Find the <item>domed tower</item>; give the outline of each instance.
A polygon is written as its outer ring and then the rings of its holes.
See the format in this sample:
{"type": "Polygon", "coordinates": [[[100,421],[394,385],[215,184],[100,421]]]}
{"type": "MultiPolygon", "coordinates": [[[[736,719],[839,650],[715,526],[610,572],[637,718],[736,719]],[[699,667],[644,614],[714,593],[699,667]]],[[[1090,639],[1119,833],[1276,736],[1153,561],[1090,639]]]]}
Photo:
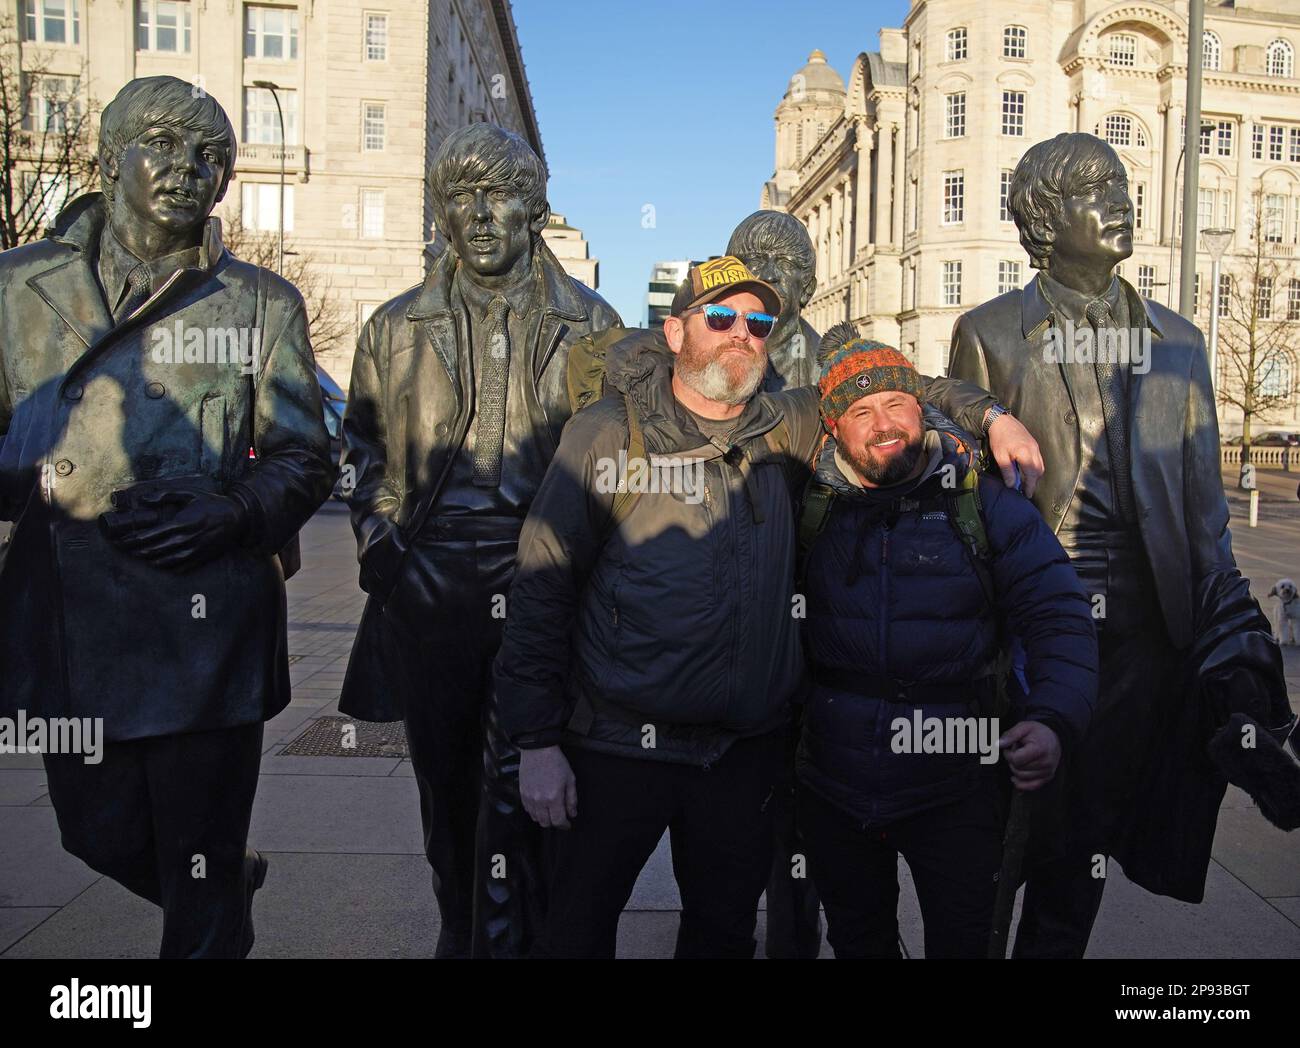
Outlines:
{"type": "Polygon", "coordinates": [[[843,79],[827,62],[825,54],[820,50],[813,50],[805,65],[791,77],[787,90],[775,112],[776,139],[774,176],[764,189],[763,207],[781,207],[798,180],[796,173],[799,164],[828,128],[843,112],[846,99],[846,89],[843,79]]]}

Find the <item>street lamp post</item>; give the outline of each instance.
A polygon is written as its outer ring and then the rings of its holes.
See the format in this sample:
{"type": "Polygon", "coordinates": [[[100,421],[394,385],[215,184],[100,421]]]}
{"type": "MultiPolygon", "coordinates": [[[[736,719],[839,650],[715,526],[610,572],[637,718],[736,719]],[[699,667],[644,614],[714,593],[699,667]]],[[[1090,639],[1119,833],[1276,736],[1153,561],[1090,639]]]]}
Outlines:
{"type": "Polygon", "coordinates": [[[1219,309],[1219,292],[1221,259],[1235,231],[1230,228],[1210,228],[1204,230],[1202,234],[1205,246],[1212,259],[1209,346],[1209,361],[1212,386],[1217,385],[1217,352],[1219,309]]]}
{"type": "Polygon", "coordinates": [[[285,208],[285,179],[287,146],[283,113],[278,93],[279,85],[267,80],[258,80],[253,83],[254,87],[270,91],[276,104],[280,130],[280,153],[279,209],[278,228],[278,273],[283,277],[284,267],[284,230],[285,208]]]}

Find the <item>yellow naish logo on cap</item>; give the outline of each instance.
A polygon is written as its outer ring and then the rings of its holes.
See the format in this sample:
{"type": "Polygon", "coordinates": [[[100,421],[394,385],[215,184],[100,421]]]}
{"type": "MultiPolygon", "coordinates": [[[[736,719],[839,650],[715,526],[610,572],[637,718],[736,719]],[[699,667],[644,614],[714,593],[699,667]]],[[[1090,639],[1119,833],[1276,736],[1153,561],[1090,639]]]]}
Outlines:
{"type": "Polygon", "coordinates": [[[698,269],[701,293],[717,287],[756,279],[739,258],[731,256],[724,256],[701,264],[698,269]]]}

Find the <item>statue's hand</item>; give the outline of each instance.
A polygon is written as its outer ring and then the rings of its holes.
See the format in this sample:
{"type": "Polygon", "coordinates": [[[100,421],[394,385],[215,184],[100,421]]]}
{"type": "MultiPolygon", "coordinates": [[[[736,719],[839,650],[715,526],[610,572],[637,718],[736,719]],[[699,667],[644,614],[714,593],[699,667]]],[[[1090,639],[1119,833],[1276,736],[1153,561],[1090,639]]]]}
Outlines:
{"type": "Polygon", "coordinates": [[[1011,414],[1007,413],[995,419],[989,428],[988,435],[990,450],[1001,472],[1003,480],[1007,487],[1015,487],[1015,468],[1018,464],[1023,483],[1023,491],[1026,497],[1032,497],[1038,481],[1044,473],[1045,469],[1039,445],[1024,425],[1011,414]]]}
{"type": "Polygon", "coordinates": [[[138,503],[147,510],[124,524],[108,522],[110,538],[122,549],[167,570],[183,570],[195,567],[227,552],[239,543],[248,525],[247,512],[241,503],[225,495],[166,492],[144,496],[138,503]],[[150,509],[158,511],[158,517],[147,514],[150,509]]]}

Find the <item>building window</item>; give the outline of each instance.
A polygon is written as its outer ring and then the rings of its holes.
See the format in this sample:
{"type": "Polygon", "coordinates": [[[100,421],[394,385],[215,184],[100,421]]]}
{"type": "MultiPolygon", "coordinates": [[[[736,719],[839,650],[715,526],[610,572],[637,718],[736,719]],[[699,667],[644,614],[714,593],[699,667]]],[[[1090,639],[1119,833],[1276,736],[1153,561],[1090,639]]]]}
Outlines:
{"type": "Polygon", "coordinates": [[[1288,396],[1292,392],[1291,365],[1289,358],[1282,351],[1275,351],[1261,362],[1259,370],[1259,393],[1266,397],[1279,397],[1288,396]]]}
{"type": "Polygon", "coordinates": [[[1263,125],[1256,123],[1252,125],[1252,159],[1262,159],[1263,155],[1264,129],[1263,125]]]}
{"type": "Polygon", "coordinates": [[[1270,243],[1281,243],[1283,239],[1285,216],[1286,196],[1279,194],[1266,194],[1264,198],[1263,219],[1263,239],[1270,243]]]}
{"type": "Polygon", "coordinates": [[[23,40],[48,44],[79,44],[79,0],[22,0],[21,5],[23,20],[23,40]]]}
{"type": "Polygon", "coordinates": [[[1208,71],[1221,69],[1221,42],[1214,32],[1206,30],[1203,34],[1203,70],[1208,71]]]}
{"type": "Polygon", "coordinates": [[[965,60],[968,54],[968,45],[967,31],[965,27],[959,27],[948,31],[947,36],[947,61],[965,60]]]}
{"type": "Polygon", "coordinates": [[[953,138],[964,137],[966,130],[966,95],[964,91],[945,95],[945,138],[953,138]]]}
{"type": "Polygon", "coordinates": [[[1148,265],[1141,265],[1138,267],[1137,288],[1139,294],[1145,297],[1151,297],[1154,291],[1155,275],[1155,267],[1148,265]]]}
{"type": "Polygon", "coordinates": [[[1197,220],[1199,229],[1203,230],[1213,225],[1216,199],[1215,191],[1211,189],[1198,188],[1198,199],[1197,220]]]}
{"type": "Polygon", "coordinates": [[[1300,320],[1300,279],[1289,279],[1288,288],[1288,297],[1287,320],[1292,321],[1300,320]]]}
{"type": "Polygon", "coordinates": [[[944,171],[943,176],[943,199],[942,224],[956,224],[964,221],[964,171],[944,171]]]}
{"type": "Polygon", "coordinates": [[[365,28],[365,57],[367,61],[386,61],[388,54],[388,15],[384,13],[367,12],[364,16],[365,28]]]}
{"type": "Polygon", "coordinates": [[[1229,274],[1221,273],[1219,278],[1218,299],[1218,311],[1221,316],[1228,314],[1232,282],[1232,278],[1229,274]]]}
{"type": "Polygon", "coordinates": [[[960,306],[962,301],[962,261],[943,261],[942,266],[942,302],[944,306],[960,306]]]}
{"type": "Polygon", "coordinates": [[[1000,260],[998,263],[997,294],[1000,295],[1021,289],[1021,262],[1013,260],[1000,260]]]}
{"type": "Polygon", "coordinates": [[[1025,93],[1020,91],[1003,91],[1002,96],[1002,134],[1009,136],[1023,136],[1024,132],[1025,98],[1025,93]]]}
{"type": "Polygon", "coordinates": [[[1134,193],[1133,197],[1134,203],[1134,229],[1140,229],[1145,227],[1146,200],[1146,183],[1135,183],[1133,187],[1134,193]]]}
{"type": "Polygon", "coordinates": [[[1227,157],[1233,156],[1234,136],[1234,124],[1230,121],[1217,121],[1217,139],[1216,152],[1218,156],[1227,157]]]}
{"type": "Polygon", "coordinates": [[[1269,44],[1266,53],[1266,71],[1268,76],[1290,78],[1293,74],[1293,66],[1294,54],[1292,46],[1288,41],[1278,39],[1269,44]]]}
{"type": "Polygon", "coordinates": [[[912,177],[906,186],[907,198],[905,202],[905,209],[908,224],[907,233],[916,233],[918,218],[918,181],[916,177],[912,177]]]}
{"type": "Polygon", "coordinates": [[[189,0],[137,0],[137,31],[136,46],[138,50],[171,53],[189,53],[191,49],[191,5],[189,0]]]}
{"type": "Polygon", "coordinates": [[[299,16],[296,9],[250,5],[245,8],[245,57],[266,60],[297,59],[299,16]]]}
{"type": "Polygon", "coordinates": [[[385,103],[362,102],[362,145],[363,151],[370,152],[381,151],[385,150],[386,130],[386,107],[385,103]]]}
{"type": "Polygon", "coordinates": [[[1022,59],[1026,57],[1026,47],[1027,31],[1025,27],[1016,25],[1005,26],[1003,33],[1003,56],[1009,58],[1017,58],[1022,59]]]}
{"type": "Polygon", "coordinates": [[[364,189],[362,193],[362,212],[361,237],[368,239],[375,239],[384,237],[385,215],[385,194],[383,190],[364,189]]]}
{"type": "Polygon", "coordinates": [[[1009,192],[1013,171],[1008,169],[1003,169],[1000,173],[999,206],[999,221],[1004,222],[1013,222],[1013,216],[1009,208],[1009,192]]]}
{"type": "Polygon", "coordinates": [[[1136,66],[1137,46],[1137,38],[1130,34],[1117,33],[1112,35],[1109,40],[1108,58],[1111,63],[1118,66],[1131,67],[1136,66]]]}
{"type": "Polygon", "coordinates": [[[1257,292],[1257,311],[1259,319],[1272,319],[1273,276],[1261,276],[1258,281],[1257,292]]]}
{"type": "Polygon", "coordinates": [[[1221,190],[1219,193],[1221,208],[1221,214],[1220,225],[1228,229],[1234,225],[1233,210],[1233,195],[1231,190],[1221,190]]]}
{"type": "Polygon", "coordinates": [[[1212,125],[1203,123],[1200,128],[1199,143],[1199,154],[1205,156],[1211,155],[1213,146],[1214,132],[1214,128],[1212,125]]]}
{"type": "Polygon", "coordinates": [[[1282,161],[1283,157],[1284,128],[1280,125],[1270,125],[1268,129],[1268,155],[1270,160],[1282,161]]]}
{"type": "MultiPolygon", "coordinates": [[[[279,230],[280,196],[279,182],[259,183],[248,182],[241,179],[241,223],[246,230],[258,232],[275,232],[279,230]]],[[[292,232],[294,225],[294,185],[288,182],[284,187],[284,202],[285,232],[292,232]]]]}
{"type": "Polygon", "coordinates": [[[1140,129],[1135,127],[1133,120],[1129,117],[1121,114],[1110,114],[1105,117],[1103,124],[1104,131],[1102,137],[1110,144],[1114,146],[1127,147],[1133,145],[1145,147],[1146,143],[1145,138],[1140,129]]]}
{"type": "Polygon", "coordinates": [[[22,117],[22,127],[24,131],[42,135],[49,134],[61,135],[68,132],[70,120],[74,128],[81,116],[81,110],[77,95],[78,82],[76,78],[52,76],[31,77],[23,74],[24,102],[22,117]]]}
{"type": "Polygon", "coordinates": [[[1296,163],[1300,162],[1300,128],[1288,128],[1289,156],[1290,162],[1296,163]]]}
{"type": "MultiPolygon", "coordinates": [[[[280,115],[277,111],[275,97],[269,89],[244,87],[244,120],[243,141],[251,145],[281,145],[280,115]]],[[[283,112],[285,142],[291,146],[298,144],[297,123],[297,90],[279,89],[278,94],[283,112]]]]}
{"type": "Polygon", "coordinates": [[[1201,287],[1201,273],[1194,273],[1193,313],[1199,312],[1199,302],[1201,287]]]}

